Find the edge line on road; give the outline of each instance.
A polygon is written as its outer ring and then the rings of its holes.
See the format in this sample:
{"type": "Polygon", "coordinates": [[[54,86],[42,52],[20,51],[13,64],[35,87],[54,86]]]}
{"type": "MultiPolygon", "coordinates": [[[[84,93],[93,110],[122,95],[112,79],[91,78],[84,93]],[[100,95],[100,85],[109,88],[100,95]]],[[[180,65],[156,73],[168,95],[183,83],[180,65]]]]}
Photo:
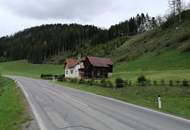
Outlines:
{"type": "MultiPolygon", "coordinates": [[[[190,123],[190,120],[180,117],[170,114],[158,111],[152,109],[137,105],[130,103],[120,100],[109,97],[103,96],[104,95],[99,95],[94,93],[80,90],[69,87],[67,87],[67,88],[75,90],[81,92],[86,93],[90,95],[101,97],[108,100],[124,104],[132,107],[147,111],[157,114],[165,116],[169,118],[175,119],[176,120],[183,121],[189,123],[190,123]]],[[[64,84],[63,86],[65,86],[64,84]]]]}
{"type": "Polygon", "coordinates": [[[17,85],[20,87],[24,94],[27,100],[31,107],[33,113],[35,117],[40,128],[40,130],[47,130],[47,129],[44,124],[37,111],[35,107],[32,103],[32,102],[29,97],[29,96],[24,87],[20,82],[14,79],[17,85]]]}

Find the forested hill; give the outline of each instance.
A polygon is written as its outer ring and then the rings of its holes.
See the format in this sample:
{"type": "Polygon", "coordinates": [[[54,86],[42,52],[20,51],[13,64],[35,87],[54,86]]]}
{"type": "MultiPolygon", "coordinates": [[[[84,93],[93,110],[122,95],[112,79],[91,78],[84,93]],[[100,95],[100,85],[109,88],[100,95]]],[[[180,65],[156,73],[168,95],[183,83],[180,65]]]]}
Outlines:
{"type": "Polygon", "coordinates": [[[103,29],[93,26],[89,25],[69,24],[64,24],[44,25],[27,29],[19,32],[12,36],[8,36],[0,38],[0,61],[15,60],[22,59],[26,59],[32,63],[42,63],[48,60],[53,57],[58,56],[62,56],[64,57],[81,55],[83,56],[87,54],[87,50],[92,49],[100,45],[108,45],[109,42],[116,41],[111,45],[118,41],[112,39],[119,39],[119,42],[116,47],[122,44],[120,43],[125,41],[126,36],[131,36],[141,32],[147,31],[152,29],[156,26],[156,19],[142,13],[138,15],[116,25],[111,26],[109,29],[103,29]]]}
{"type": "Polygon", "coordinates": [[[105,34],[106,34],[106,30],[102,30],[96,27],[92,26],[84,26],[75,24],[67,25],[55,24],[57,25],[44,25],[27,29],[21,32],[16,33],[14,36],[6,37],[1,38],[0,43],[0,50],[1,48],[0,55],[2,56],[8,60],[27,59],[31,62],[34,63],[41,63],[47,58],[51,56],[58,55],[61,53],[65,54],[74,51],[76,51],[76,48],[80,48],[83,47],[88,46],[88,44],[94,45],[97,41],[96,42],[98,36],[100,35],[103,37],[98,38],[99,42],[101,43],[108,39],[108,38],[105,34]]]}

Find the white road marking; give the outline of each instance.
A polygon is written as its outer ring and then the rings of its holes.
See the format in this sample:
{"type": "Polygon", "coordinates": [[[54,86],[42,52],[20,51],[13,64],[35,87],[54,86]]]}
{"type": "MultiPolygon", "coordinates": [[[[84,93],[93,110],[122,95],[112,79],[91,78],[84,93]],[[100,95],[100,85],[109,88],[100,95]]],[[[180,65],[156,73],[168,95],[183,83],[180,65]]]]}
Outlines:
{"type": "MultiPolygon", "coordinates": [[[[100,95],[98,95],[93,93],[81,91],[80,92],[86,93],[90,95],[101,97],[108,100],[124,104],[130,106],[134,107],[135,108],[136,108],[150,112],[165,116],[169,118],[175,119],[176,120],[183,121],[187,123],[190,123],[190,120],[184,118],[169,114],[161,112],[147,108],[140,106],[129,103],[119,100],[113,98],[107,97],[100,95]]],[[[79,91],[79,90],[74,89],[74,90],[79,91]]]]}
{"type": "Polygon", "coordinates": [[[25,96],[28,101],[28,102],[30,105],[34,115],[37,121],[40,128],[40,130],[48,130],[44,124],[43,120],[41,119],[40,115],[39,115],[37,110],[33,104],[30,98],[23,85],[18,81],[14,79],[16,82],[19,87],[20,85],[20,87],[22,90],[25,96]]]}

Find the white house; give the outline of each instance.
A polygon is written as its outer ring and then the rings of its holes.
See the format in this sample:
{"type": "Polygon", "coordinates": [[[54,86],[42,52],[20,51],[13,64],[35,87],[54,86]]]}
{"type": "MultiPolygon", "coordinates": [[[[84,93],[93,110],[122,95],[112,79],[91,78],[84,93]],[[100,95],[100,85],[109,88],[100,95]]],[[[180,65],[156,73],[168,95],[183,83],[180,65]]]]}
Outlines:
{"type": "Polygon", "coordinates": [[[80,77],[80,72],[78,71],[82,68],[82,64],[78,61],[80,60],[72,59],[67,59],[65,63],[65,78],[74,78],[79,79],[80,77]]]}
{"type": "Polygon", "coordinates": [[[86,56],[88,57],[84,57],[78,60],[76,59],[67,59],[65,63],[65,78],[81,79],[82,78],[106,78],[110,76],[112,74],[113,70],[113,63],[111,59],[107,58],[98,57],[86,56]]]}

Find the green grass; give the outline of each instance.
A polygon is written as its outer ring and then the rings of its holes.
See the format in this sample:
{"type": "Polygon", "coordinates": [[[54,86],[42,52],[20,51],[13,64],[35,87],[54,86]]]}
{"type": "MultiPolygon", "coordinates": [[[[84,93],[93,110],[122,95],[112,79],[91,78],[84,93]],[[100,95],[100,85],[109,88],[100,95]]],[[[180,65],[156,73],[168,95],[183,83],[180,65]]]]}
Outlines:
{"type": "Polygon", "coordinates": [[[24,60],[22,60],[20,61],[8,62],[0,63],[0,73],[4,75],[15,75],[31,77],[35,78],[39,78],[42,73],[47,74],[63,74],[64,72],[64,66],[62,65],[58,65],[42,64],[31,64],[24,60]]]}
{"type": "Polygon", "coordinates": [[[190,86],[189,88],[179,87],[163,87],[159,86],[139,87],[127,87],[119,89],[114,90],[110,88],[106,88],[95,86],[83,85],[75,83],[65,82],[59,82],[59,84],[61,84],[65,86],[77,89],[84,91],[91,92],[96,94],[105,96],[125,101],[135,104],[154,109],[160,111],[173,114],[179,116],[184,117],[190,119],[190,86]],[[157,104],[156,100],[158,95],[161,95],[163,104],[163,108],[162,110],[158,110],[157,104]]]}
{"type": "Polygon", "coordinates": [[[165,70],[183,70],[190,69],[190,60],[187,59],[190,59],[190,52],[181,52],[175,49],[170,49],[168,50],[164,50],[158,54],[157,53],[157,57],[154,53],[145,54],[145,55],[138,58],[134,60],[124,63],[117,64],[115,68],[114,67],[114,72],[131,71],[147,71],[158,70],[156,71],[165,70]]]}
{"type": "Polygon", "coordinates": [[[164,80],[168,80],[166,81],[173,80],[190,80],[190,59],[190,53],[182,53],[177,50],[166,50],[161,53],[161,54],[156,56],[153,54],[147,54],[135,60],[127,62],[120,63],[115,65],[114,70],[113,77],[112,75],[111,80],[113,80],[118,77],[120,77],[127,80],[127,79],[130,80],[135,81],[139,75],[145,75],[148,79],[153,80],[159,80],[157,81],[164,80]]]}
{"type": "Polygon", "coordinates": [[[113,51],[112,57],[114,61],[119,62],[125,62],[131,60],[133,60],[145,54],[152,53],[155,55],[161,54],[160,53],[164,50],[168,49],[172,49],[174,48],[182,52],[186,52],[190,50],[190,24],[189,20],[190,19],[186,20],[178,26],[178,29],[176,29],[176,26],[170,26],[169,28],[165,28],[165,29],[160,28],[144,33],[139,34],[131,37],[121,46],[113,51]]]}
{"type": "Polygon", "coordinates": [[[26,107],[26,103],[23,99],[23,95],[21,93],[16,87],[16,86],[15,82],[7,78],[4,78],[0,77],[0,130],[21,130],[22,124],[26,122],[29,118],[29,116],[27,113],[26,107]]]}

